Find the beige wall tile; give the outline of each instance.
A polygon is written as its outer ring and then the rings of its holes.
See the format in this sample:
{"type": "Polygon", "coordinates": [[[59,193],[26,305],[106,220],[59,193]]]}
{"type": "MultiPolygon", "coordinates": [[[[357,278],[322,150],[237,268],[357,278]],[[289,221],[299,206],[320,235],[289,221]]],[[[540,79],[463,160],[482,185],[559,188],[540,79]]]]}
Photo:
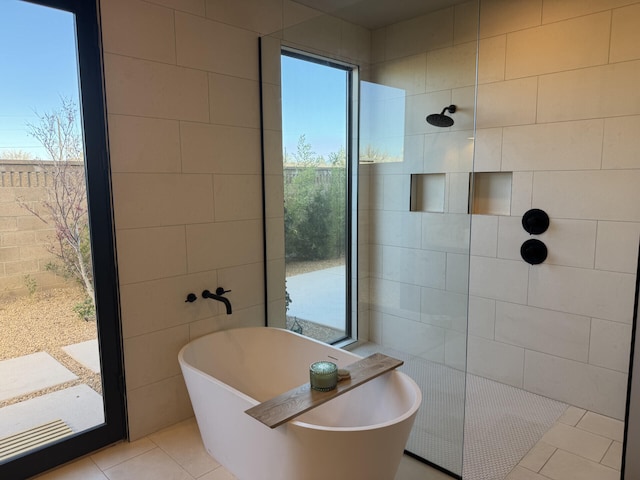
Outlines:
{"type": "Polygon", "coordinates": [[[612,170],[608,171],[536,172],[534,176],[533,193],[533,205],[546,211],[551,218],[566,218],[620,221],[640,221],[640,210],[636,208],[640,201],[640,191],[637,187],[640,177],[640,170],[612,170]]]}
{"type": "Polygon", "coordinates": [[[614,271],[628,273],[636,273],[637,269],[638,251],[638,246],[640,235],[640,224],[636,223],[618,222],[609,222],[599,221],[598,226],[595,263],[596,269],[614,271]]]}
{"type": "Polygon", "coordinates": [[[589,354],[589,343],[590,319],[585,317],[509,303],[497,302],[496,307],[495,339],[501,342],[578,361],[587,362],[589,354]]]}
{"type": "Polygon", "coordinates": [[[105,52],[175,64],[176,60],[174,24],[174,15],[172,10],[146,2],[134,0],[109,0],[101,3],[101,16],[103,47],[105,52]]]}
{"type": "Polygon", "coordinates": [[[557,21],[603,11],[633,3],[637,0],[564,0],[560,1],[556,0],[543,0],[543,23],[557,22],[557,21]]]}
{"type": "Polygon", "coordinates": [[[446,270],[446,291],[455,292],[467,295],[469,286],[469,255],[467,254],[447,253],[446,270]]]}
{"type": "Polygon", "coordinates": [[[546,75],[541,76],[539,80],[538,103],[538,123],[627,115],[632,115],[640,113],[640,90],[636,87],[640,82],[640,60],[608,65],[546,75]]]}
{"type": "Polygon", "coordinates": [[[435,173],[470,172],[473,166],[474,144],[471,131],[446,131],[442,133],[425,134],[424,139],[424,172],[435,173]]]}
{"type": "Polygon", "coordinates": [[[524,349],[474,336],[469,336],[468,341],[468,348],[467,367],[469,372],[478,375],[520,388],[523,386],[523,373],[524,349]]]}
{"type": "Polygon", "coordinates": [[[389,211],[393,210],[398,211],[407,211],[409,206],[410,192],[410,177],[407,175],[383,175],[383,190],[382,209],[389,211]]]}
{"type": "Polygon", "coordinates": [[[382,319],[383,324],[382,329],[382,341],[384,346],[394,349],[398,349],[411,355],[415,355],[440,363],[444,362],[444,352],[445,330],[441,328],[425,324],[421,322],[409,320],[401,317],[395,317],[391,315],[383,314],[382,319]]]}
{"type": "Polygon", "coordinates": [[[470,199],[470,173],[466,172],[462,172],[460,173],[450,173],[447,175],[448,203],[446,210],[448,213],[463,214],[469,213],[470,199]]]}
{"type": "Polygon", "coordinates": [[[370,305],[372,310],[376,310],[385,313],[410,320],[416,321],[420,320],[421,311],[420,307],[421,297],[421,290],[419,286],[412,285],[372,278],[370,287],[371,297],[370,305]]]}
{"type": "Polygon", "coordinates": [[[449,331],[454,330],[463,333],[467,332],[467,303],[468,295],[449,291],[423,287],[420,294],[420,298],[421,305],[419,318],[422,322],[441,327],[449,331]]]}
{"type": "Polygon", "coordinates": [[[435,91],[474,85],[476,73],[476,60],[477,42],[470,42],[450,47],[429,51],[427,54],[426,91],[435,91]]]}
{"type": "Polygon", "coordinates": [[[210,289],[218,284],[216,271],[190,275],[183,275],[136,283],[127,284],[120,287],[120,294],[122,314],[123,332],[124,339],[153,332],[181,325],[211,316],[211,308],[205,308],[207,303],[200,300],[200,294],[205,289],[210,289]],[[198,297],[198,301],[190,303],[185,302],[188,293],[195,293],[198,297]],[[141,299],[151,299],[142,303],[141,299]]]}
{"type": "MultiPolygon", "coordinates": [[[[471,131],[475,129],[476,92],[476,88],[472,86],[470,87],[466,87],[456,88],[451,91],[451,103],[455,104],[457,107],[456,113],[454,115],[455,124],[451,128],[452,131],[471,131]]],[[[439,127],[431,127],[435,129],[439,127]]]]}
{"type": "Polygon", "coordinates": [[[149,228],[121,230],[117,232],[117,242],[119,273],[119,280],[121,285],[173,276],[186,274],[187,270],[185,231],[183,226],[173,227],[149,228]]]}
{"type": "Polygon", "coordinates": [[[451,91],[446,91],[434,92],[426,94],[414,95],[407,96],[405,99],[405,135],[415,135],[429,133],[444,133],[442,128],[429,125],[426,121],[426,115],[433,113],[440,113],[444,107],[449,106],[452,100],[451,91]]]}
{"type": "Polygon", "coordinates": [[[209,83],[210,113],[211,123],[222,125],[226,125],[255,128],[260,128],[260,113],[259,86],[257,81],[242,79],[230,76],[215,74],[209,74],[209,83]]]}
{"type": "Polygon", "coordinates": [[[554,480],[618,480],[621,473],[614,470],[584,458],[562,450],[557,450],[541,471],[543,475],[554,480]]]}
{"type": "MultiPolygon", "coordinates": [[[[267,218],[282,218],[284,215],[284,179],[283,175],[265,175],[264,180],[265,197],[266,202],[265,209],[265,214],[267,218]]],[[[259,199],[260,205],[262,205],[262,199],[259,199]]]]}
{"type": "Polygon", "coordinates": [[[595,365],[626,373],[629,366],[632,329],[630,325],[593,318],[591,322],[591,343],[589,353],[589,363],[595,365]]]}
{"type": "Polygon", "coordinates": [[[465,214],[449,214],[445,215],[434,213],[426,213],[422,215],[422,236],[421,249],[458,253],[467,253],[469,250],[470,238],[470,216],[465,214]]]}
{"type": "Polygon", "coordinates": [[[207,79],[206,73],[199,71],[111,54],[105,54],[104,58],[106,86],[107,107],[110,113],[207,122],[209,118],[207,79]]]}
{"type": "Polygon", "coordinates": [[[341,21],[341,44],[338,53],[339,57],[352,60],[355,64],[369,64],[371,56],[371,31],[367,28],[344,21],[341,21]]]}
{"type": "Polygon", "coordinates": [[[640,168],[640,138],[637,134],[640,129],[640,116],[623,116],[625,117],[605,118],[602,169],[630,168],[640,168]]]}
{"type": "Polygon", "coordinates": [[[502,140],[503,132],[502,128],[491,128],[489,129],[479,129],[475,131],[473,170],[477,172],[501,171],[502,145],[502,140]]]}
{"type": "MultiPolygon", "coordinates": [[[[291,26],[287,26],[283,32],[283,39],[290,43],[296,44],[304,48],[312,49],[321,52],[337,55],[341,47],[341,41],[342,21],[336,17],[327,15],[315,16],[317,12],[311,14],[311,18],[308,17],[304,20],[291,26]]],[[[290,23],[285,14],[285,24],[290,23]]]]}
{"type": "Polygon", "coordinates": [[[124,340],[124,356],[127,367],[126,382],[128,390],[138,388],[180,374],[180,369],[178,362],[178,352],[189,340],[189,328],[187,324],[130,338],[124,340]]]}
{"type": "Polygon", "coordinates": [[[262,247],[262,222],[257,220],[187,225],[186,230],[187,234],[188,264],[189,272],[205,271],[212,269],[236,266],[259,262],[263,260],[262,247]]]}
{"type": "Polygon", "coordinates": [[[529,267],[525,262],[498,259],[485,257],[472,256],[470,268],[470,294],[482,297],[522,304],[526,303],[529,267]]]}
{"type": "Polygon", "coordinates": [[[429,50],[451,46],[453,42],[454,8],[448,8],[408,20],[396,23],[386,27],[386,38],[385,49],[386,59],[400,58],[424,52],[429,50]]]}
{"type": "MultiPolygon", "coordinates": [[[[252,307],[259,306],[264,304],[264,263],[260,262],[251,264],[222,269],[218,270],[218,284],[215,286],[220,286],[231,291],[224,295],[229,298],[235,312],[252,307]]],[[[224,307],[221,307],[221,313],[225,312],[224,307]]],[[[258,320],[262,319],[262,314],[258,320]]]]}
{"type": "Polygon", "coordinates": [[[222,221],[258,219],[262,219],[262,180],[260,176],[256,175],[214,175],[214,191],[215,221],[222,221]]]}
{"type": "Polygon", "coordinates": [[[425,92],[425,88],[427,65],[427,55],[424,53],[419,54],[388,61],[377,65],[372,68],[372,81],[378,84],[403,90],[405,95],[419,94],[425,92]]]}
{"type": "Polygon", "coordinates": [[[261,169],[260,136],[260,130],[255,128],[248,128],[220,125],[212,125],[199,123],[184,122],[180,123],[180,133],[183,171],[189,173],[240,174],[259,174],[261,169]]]}
{"type": "Polygon", "coordinates": [[[473,215],[472,220],[471,238],[470,251],[472,255],[491,257],[497,257],[498,233],[498,216],[490,215],[473,215]]]}
{"type": "Polygon", "coordinates": [[[613,11],[611,38],[611,45],[610,62],[619,62],[640,59],[640,33],[637,26],[640,21],[640,4],[636,4],[628,7],[617,9],[613,11]]]}
{"type": "Polygon", "coordinates": [[[624,417],[627,382],[627,375],[619,372],[545,354],[531,351],[526,351],[524,374],[524,388],[529,391],[555,399],[608,416],[620,419],[624,417]]]}
{"type": "Polygon", "coordinates": [[[454,45],[469,42],[473,42],[477,41],[478,27],[479,1],[474,0],[454,6],[454,45]]]}
{"type": "Polygon", "coordinates": [[[522,216],[527,211],[532,208],[533,176],[533,172],[513,172],[512,179],[512,190],[511,211],[511,215],[518,216],[522,216]]]}
{"type": "Polygon", "coordinates": [[[478,84],[497,82],[505,80],[506,43],[507,35],[501,35],[499,36],[491,37],[480,40],[478,55],[478,84]]]}
{"type": "Polygon", "coordinates": [[[139,439],[162,428],[194,416],[187,390],[182,375],[178,375],[158,382],[128,391],[127,400],[129,423],[129,436],[132,441],[139,439]]]}
{"type": "Polygon", "coordinates": [[[176,11],[176,41],[177,61],[178,65],[255,80],[258,78],[258,38],[255,33],[200,17],[176,11]],[[233,44],[233,48],[228,47],[233,44]]]}
{"type": "Polygon", "coordinates": [[[180,152],[180,134],[178,121],[119,115],[109,115],[109,129],[110,159],[112,172],[153,172],[176,173],[181,171],[180,152]]]}
{"type": "Polygon", "coordinates": [[[388,212],[382,211],[374,218],[371,233],[371,244],[388,245],[411,248],[420,248],[421,232],[421,227],[420,214],[412,212],[388,212]]]}
{"type": "Polygon", "coordinates": [[[633,309],[634,275],[542,264],[532,268],[530,273],[528,303],[533,306],[575,314],[589,316],[630,324],[633,309]]]}
{"type": "Polygon", "coordinates": [[[152,3],[165,6],[179,11],[183,11],[202,16],[206,15],[205,14],[205,0],[145,0],[152,3]]]}
{"type": "Polygon", "coordinates": [[[469,297],[468,330],[470,335],[481,337],[492,340],[494,339],[495,320],[496,304],[495,300],[478,297],[471,295],[469,297]]]}
{"type": "Polygon", "coordinates": [[[445,343],[444,347],[445,351],[445,357],[444,364],[460,371],[465,370],[466,366],[467,346],[467,337],[466,333],[462,333],[454,330],[445,330],[445,343]]]}
{"type": "Polygon", "coordinates": [[[446,255],[442,252],[437,252],[425,250],[411,249],[389,246],[383,246],[383,263],[382,274],[385,279],[398,282],[443,289],[445,288],[446,255]]]}
{"type": "Polygon", "coordinates": [[[588,120],[582,121],[508,127],[504,128],[502,150],[502,169],[508,171],[565,170],[595,170],[600,169],[603,138],[604,120],[588,120]]]}
{"type": "Polygon", "coordinates": [[[507,36],[506,79],[524,77],[604,64],[608,63],[611,16],[610,12],[605,12],[511,33],[507,36]]]}
{"type": "Polygon", "coordinates": [[[477,118],[478,128],[485,128],[536,123],[536,103],[538,84],[537,78],[533,77],[481,85],[478,88],[477,118]]]}
{"type": "Polygon", "coordinates": [[[213,178],[209,175],[181,174],[146,174],[128,173],[113,175],[114,209],[118,229],[210,222],[214,220],[213,189],[213,178]]]}
{"type": "Polygon", "coordinates": [[[536,26],[541,24],[542,6],[542,0],[487,0],[482,2],[480,13],[480,37],[484,38],[536,26]]]}
{"type": "Polygon", "coordinates": [[[282,29],[283,4],[282,0],[206,0],[206,16],[221,22],[240,27],[264,34],[272,33],[282,29]]]}

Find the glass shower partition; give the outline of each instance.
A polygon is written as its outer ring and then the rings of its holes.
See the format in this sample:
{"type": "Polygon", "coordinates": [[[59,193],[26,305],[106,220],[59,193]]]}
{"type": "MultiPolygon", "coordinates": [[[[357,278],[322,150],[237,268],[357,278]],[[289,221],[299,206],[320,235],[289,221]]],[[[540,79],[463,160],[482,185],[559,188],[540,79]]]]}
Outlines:
{"type": "MultiPolygon", "coordinates": [[[[420,385],[424,400],[406,448],[408,453],[461,479],[462,471],[468,296],[471,178],[473,169],[478,1],[470,1],[429,12],[424,2],[401,9],[392,2],[356,1],[337,9],[322,7],[328,3],[302,0],[285,7],[286,29],[261,38],[266,261],[268,325],[300,331],[306,319],[288,315],[303,295],[291,293],[292,271],[285,244],[291,222],[285,191],[293,147],[283,140],[283,116],[291,115],[280,102],[285,94],[281,71],[282,49],[292,49],[323,61],[352,66],[357,75],[349,93],[353,95],[346,108],[351,110],[345,154],[352,162],[346,178],[348,235],[345,241],[349,269],[343,286],[352,328],[339,344],[363,356],[378,351],[405,360],[402,369],[420,385]],[[434,125],[425,119],[430,114],[445,114],[454,122],[449,126],[434,125]]],[[[318,153],[323,147],[308,140],[317,136],[307,134],[307,151],[318,153]]],[[[306,115],[321,117],[317,111],[306,111],[306,115]]]]}

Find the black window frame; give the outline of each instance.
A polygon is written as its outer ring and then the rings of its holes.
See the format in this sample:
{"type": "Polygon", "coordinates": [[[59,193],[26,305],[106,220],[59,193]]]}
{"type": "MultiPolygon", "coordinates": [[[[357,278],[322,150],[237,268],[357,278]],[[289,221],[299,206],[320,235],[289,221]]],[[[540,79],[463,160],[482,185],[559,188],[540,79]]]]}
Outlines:
{"type": "Polygon", "coordinates": [[[354,78],[358,71],[359,66],[342,62],[323,56],[303,51],[283,44],[280,49],[280,55],[341,70],[347,74],[346,89],[346,143],[345,147],[346,161],[346,176],[345,233],[345,335],[332,341],[331,345],[344,346],[357,341],[358,317],[358,305],[353,301],[357,299],[357,276],[352,275],[357,271],[357,220],[355,212],[359,211],[354,203],[357,197],[354,191],[357,180],[357,172],[358,144],[354,140],[355,124],[358,118],[357,108],[354,107],[354,98],[358,98],[358,93],[355,89],[356,82],[354,78]]]}
{"type": "Polygon", "coordinates": [[[75,15],[75,26],[80,94],[80,107],[84,138],[85,166],[91,245],[93,262],[97,325],[100,351],[105,422],[101,424],[70,437],[29,452],[0,465],[0,478],[27,478],[124,439],[127,435],[123,356],[117,265],[108,141],[99,2],[95,0],[20,0],[26,2],[69,12],[75,15]]]}

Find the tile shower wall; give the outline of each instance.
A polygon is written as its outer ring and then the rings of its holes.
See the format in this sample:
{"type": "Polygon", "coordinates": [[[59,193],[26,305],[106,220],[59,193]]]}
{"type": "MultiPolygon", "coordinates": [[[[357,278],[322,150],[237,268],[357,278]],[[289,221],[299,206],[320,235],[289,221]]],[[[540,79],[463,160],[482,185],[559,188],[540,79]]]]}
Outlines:
{"type": "Polygon", "coordinates": [[[178,351],[189,340],[217,329],[264,324],[261,169],[258,67],[258,35],[280,29],[288,3],[281,0],[261,0],[238,2],[231,0],[101,0],[108,120],[119,269],[130,438],[136,439],[193,415],[177,360],[178,351]],[[200,300],[185,304],[186,294],[221,285],[233,291],[229,294],[235,313],[226,317],[218,302],[200,300]]]}
{"type": "Polygon", "coordinates": [[[371,82],[395,88],[388,102],[397,102],[404,111],[404,131],[397,125],[387,125],[382,131],[400,131],[404,145],[401,161],[361,165],[362,178],[369,178],[367,203],[370,244],[370,339],[374,342],[459,369],[465,369],[465,359],[470,220],[467,210],[473,155],[474,92],[477,42],[477,1],[472,1],[373,31],[371,82]],[[453,102],[457,107],[454,127],[443,129],[426,124],[425,116],[438,112],[453,102]],[[411,174],[423,184],[421,204],[426,206],[410,212],[411,174]]]}
{"type": "Polygon", "coordinates": [[[541,0],[533,1],[483,0],[481,4],[478,95],[475,170],[480,172],[513,171],[509,215],[474,215],[472,223],[468,371],[619,419],[623,418],[633,309],[634,277],[640,228],[639,187],[640,176],[640,94],[637,86],[640,81],[640,2],[617,0],[572,1],[568,0],[541,0]],[[519,247],[529,236],[521,227],[521,217],[528,208],[543,208],[551,217],[550,229],[540,237],[550,250],[546,262],[531,267],[520,259],[519,247]]]}

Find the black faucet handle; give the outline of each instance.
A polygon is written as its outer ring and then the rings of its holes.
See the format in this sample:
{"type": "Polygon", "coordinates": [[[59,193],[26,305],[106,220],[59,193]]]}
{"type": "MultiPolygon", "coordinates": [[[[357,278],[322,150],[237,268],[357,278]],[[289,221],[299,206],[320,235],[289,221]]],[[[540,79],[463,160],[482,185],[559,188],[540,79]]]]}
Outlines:
{"type": "Polygon", "coordinates": [[[197,300],[197,296],[193,293],[189,293],[186,298],[185,303],[191,303],[196,301],[197,300]]]}
{"type": "Polygon", "coordinates": [[[222,287],[217,287],[216,292],[217,295],[222,295],[226,293],[231,292],[231,290],[226,290],[222,287]]]}

